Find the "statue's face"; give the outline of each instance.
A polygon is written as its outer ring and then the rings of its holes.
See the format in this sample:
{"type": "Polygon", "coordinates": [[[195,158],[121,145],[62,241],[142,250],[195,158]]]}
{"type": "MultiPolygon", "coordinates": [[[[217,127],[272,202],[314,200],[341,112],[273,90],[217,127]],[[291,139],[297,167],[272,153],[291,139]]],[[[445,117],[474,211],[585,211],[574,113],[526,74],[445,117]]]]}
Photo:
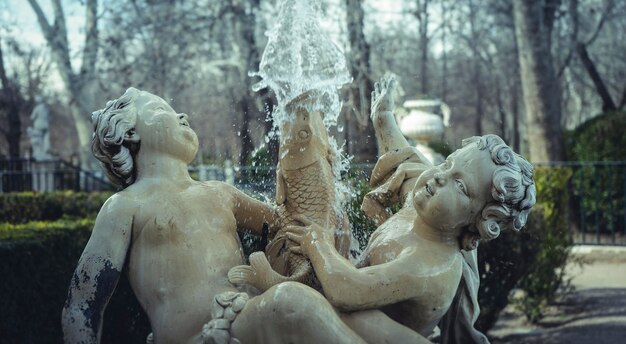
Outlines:
{"type": "Polygon", "coordinates": [[[475,144],[471,144],[456,151],[448,157],[445,163],[433,167],[426,171],[419,177],[414,190],[414,206],[422,220],[434,228],[455,232],[464,227],[475,222],[477,214],[479,214],[488,202],[493,201],[491,193],[492,187],[492,177],[496,167],[490,156],[489,150],[479,150],[475,144]]]}
{"type": "Polygon", "coordinates": [[[172,109],[170,105],[161,98],[147,92],[142,92],[135,101],[138,115],[136,127],[135,129],[141,140],[141,150],[145,152],[151,150],[171,154],[189,163],[194,159],[198,149],[198,139],[196,134],[190,127],[186,114],[177,113],[172,109]]]}

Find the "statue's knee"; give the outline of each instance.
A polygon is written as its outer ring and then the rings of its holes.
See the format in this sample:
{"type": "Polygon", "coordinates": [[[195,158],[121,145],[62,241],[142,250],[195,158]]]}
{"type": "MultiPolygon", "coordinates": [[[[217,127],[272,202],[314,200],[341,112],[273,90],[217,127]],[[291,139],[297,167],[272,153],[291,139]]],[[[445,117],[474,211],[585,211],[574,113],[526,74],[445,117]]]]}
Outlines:
{"type": "Polygon", "coordinates": [[[315,290],[303,284],[295,282],[284,282],[270,289],[273,302],[273,311],[282,315],[292,317],[306,316],[307,310],[313,307],[317,307],[320,303],[324,301],[323,297],[315,290]]]}

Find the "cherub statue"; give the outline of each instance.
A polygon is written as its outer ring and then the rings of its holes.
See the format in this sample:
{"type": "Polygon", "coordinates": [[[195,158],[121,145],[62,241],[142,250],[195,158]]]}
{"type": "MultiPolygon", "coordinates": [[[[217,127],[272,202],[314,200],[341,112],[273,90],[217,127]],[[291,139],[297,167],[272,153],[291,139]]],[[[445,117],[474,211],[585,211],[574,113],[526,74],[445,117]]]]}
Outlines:
{"type": "Polygon", "coordinates": [[[127,274],[131,287],[148,316],[153,332],[149,338],[155,343],[348,343],[405,341],[418,342],[424,338],[377,311],[360,312],[358,316],[337,313],[324,297],[313,289],[295,282],[287,282],[271,288],[260,295],[241,292],[227,281],[228,270],[245,262],[237,232],[239,228],[259,234],[266,225],[272,233],[277,216],[275,208],[251,198],[224,182],[197,182],[188,174],[188,164],[193,160],[198,149],[198,140],[188,121],[187,115],[175,112],[162,98],[130,87],[122,97],[108,102],[105,108],[93,113],[94,133],[91,150],[101,162],[109,178],[123,189],[106,201],[98,215],[93,231],[73,275],[62,317],[65,343],[98,343],[101,335],[103,312],[122,272],[127,274]],[[379,324],[378,329],[365,325],[373,322],[379,324]]]}
{"type": "Polygon", "coordinates": [[[337,253],[333,245],[333,240],[321,226],[303,217],[298,219],[307,226],[292,226],[288,228],[288,237],[300,245],[291,248],[292,252],[302,253],[310,259],[325,295],[332,305],[343,311],[357,311],[367,309],[380,309],[391,318],[425,336],[429,336],[446,313],[455,319],[442,328],[443,342],[486,342],[487,338],[472,328],[479,311],[476,300],[478,277],[475,260],[475,250],[479,242],[496,238],[502,230],[510,229],[518,231],[525,225],[528,214],[535,202],[535,191],[531,164],[514,152],[498,136],[490,135],[463,140],[464,146],[449,156],[442,165],[431,166],[424,157],[407,143],[395,123],[391,93],[395,86],[395,79],[384,79],[376,85],[373,93],[371,117],[375,127],[381,156],[372,174],[371,183],[375,189],[366,196],[362,209],[380,225],[370,238],[360,263],[355,267],[337,253]],[[391,214],[385,209],[396,201],[403,202],[403,207],[395,214],[391,214]],[[451,309],[453,302],[460,307],[451,309]]]}

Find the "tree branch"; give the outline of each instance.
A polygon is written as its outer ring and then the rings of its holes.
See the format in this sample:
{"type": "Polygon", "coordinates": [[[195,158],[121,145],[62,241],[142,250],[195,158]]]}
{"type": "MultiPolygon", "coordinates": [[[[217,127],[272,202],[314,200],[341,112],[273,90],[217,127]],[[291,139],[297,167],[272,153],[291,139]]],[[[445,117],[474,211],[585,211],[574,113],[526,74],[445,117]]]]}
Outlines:
{"type": "Polygon", "coordinates": [[[626,104],[626,87],[624,87],[621,98],[618,108],[619,110],[623,109],[626,104]]]}
{"type": "Polygon", "coordinates": [[[594,31],[586,41],[584,42],[585,46],[592,44],[598,36],[602,29],[609,15],[613,8],[613,1],[609,0],[598,22],[594,31]]]}
{"type": "Polygon", "coordinates": [[[8,89],[9,85],[9,82],[6,74],[6,70],[4,64],[2,47],[1,40],[0,41],[0,80],[2,83],[2,87],[8,89]]]}
{"type": "Polygon", "coordinates": [[[616,109],[616,107],[607,88],[595,66],[595,65],[589,56],[586,47],[582,42],[577,45],[577,51],[580,58],[583,64],[589,75],[594,83],[596,90],[602,99],[603,103],[603,108],[602,108],[604,112],[614,110],[616,109]]]}
{"type": "Polygon", "coordinates": [[[565,59],[563,60],[563,64],[557,70],[557,78],[560,79],[565,69],[569,64],[574,54],[578,40],[579,23],[578,8],[578,0],[570,0],[568,5],[568,9],[570,13],[572,30],[570,34],[570,39],[568,52],[565,59]]]}
{"type": "Polygon", "coordinates": [[[59,71],[63,80],[69,89],[73,88],[72,83],[73,73],[69,53],[69,48],[67,38],[67,33],[65,24],[65,20],[60,0],[54,0],[52,2],[55,15],[55,19],[54,26],[50,26],[44,14],[36,0],[28,0],[30,4],[37,16],[42,32],[52,51],[52,53],[59,67],[59,71]]]}
{"type": "Polygon", "coordinates": [[[85,44],[83,52],[83,59],[80,72],[84,75],[92,75],[95,71],[95,66],[97,58],[98,46],[97,8],[98,6],[98,0],[88,0],[86,6],[85,31],[85,44]]]}
{"type": "Polygon", "coordinates": [[[52,26],[50,25],[41,8],[37,1],[38,0],[28,0],[31,7],[35,13],[43,33],[47,41],[51,42],[54,34],[52,26]]]}

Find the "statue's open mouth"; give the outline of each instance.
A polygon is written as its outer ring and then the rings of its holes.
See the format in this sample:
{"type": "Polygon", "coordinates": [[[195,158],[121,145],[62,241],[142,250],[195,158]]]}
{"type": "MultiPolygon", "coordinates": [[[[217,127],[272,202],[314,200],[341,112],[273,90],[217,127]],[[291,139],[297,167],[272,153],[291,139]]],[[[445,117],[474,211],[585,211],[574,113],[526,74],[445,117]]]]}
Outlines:
{"type": "Polygon", "coordinates": [[[185,120],[178,123],[182,126],[190,127],[189,123],[185,120]]]}

